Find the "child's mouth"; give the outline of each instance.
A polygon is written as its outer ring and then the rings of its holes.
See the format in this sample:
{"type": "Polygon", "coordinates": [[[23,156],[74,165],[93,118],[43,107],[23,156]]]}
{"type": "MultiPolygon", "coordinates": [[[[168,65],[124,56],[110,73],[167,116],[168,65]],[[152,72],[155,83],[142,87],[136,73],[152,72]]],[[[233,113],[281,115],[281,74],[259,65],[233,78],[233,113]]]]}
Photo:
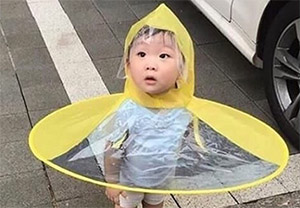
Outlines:
{"type": "Polygon", "coordinates": [[[154,85],[155,84],[157,80],[152,76],[148,76],[144,79],[146,83],[146,84],[150,85],[154,85]]]}

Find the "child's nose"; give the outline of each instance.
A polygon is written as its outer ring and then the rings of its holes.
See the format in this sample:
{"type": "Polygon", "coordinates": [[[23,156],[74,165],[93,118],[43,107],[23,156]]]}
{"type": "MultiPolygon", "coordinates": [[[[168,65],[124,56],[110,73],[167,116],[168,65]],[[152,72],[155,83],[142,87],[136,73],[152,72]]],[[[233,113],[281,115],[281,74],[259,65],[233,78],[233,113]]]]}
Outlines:
{"type": "Polygon", "coordinates": [[[146,70],[152,70],[156,71],[157,68],[154,66],[146,66],[146,70]]]}
{"type": "Polygon", "coordinates": [[[145,64],[145,69],[147,70],[151,70],[156,71],[157,70],[157,66],[155,62],[153,61],[151,61],[145,64]]]}

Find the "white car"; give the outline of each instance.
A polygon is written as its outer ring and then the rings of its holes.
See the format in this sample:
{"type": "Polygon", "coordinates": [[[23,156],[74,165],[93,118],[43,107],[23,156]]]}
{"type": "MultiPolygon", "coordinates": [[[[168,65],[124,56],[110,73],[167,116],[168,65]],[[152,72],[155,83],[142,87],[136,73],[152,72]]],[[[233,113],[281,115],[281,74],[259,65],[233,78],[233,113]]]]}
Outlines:
{"type": "Polygon", "coordinates": [[[296,148],[300,149],[300,15],[299,0],[191,0],[204,14],[235,46],[252,64],[258,67],[263,68],[264,72],[267,98],[274,117],[282,130],[296,148]]]}

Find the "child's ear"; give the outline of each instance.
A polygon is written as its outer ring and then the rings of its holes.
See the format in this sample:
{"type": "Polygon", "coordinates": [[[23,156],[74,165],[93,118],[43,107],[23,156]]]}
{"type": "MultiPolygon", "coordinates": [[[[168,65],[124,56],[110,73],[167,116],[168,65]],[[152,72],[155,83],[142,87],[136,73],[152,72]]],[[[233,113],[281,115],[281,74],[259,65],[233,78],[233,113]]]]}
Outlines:
{"type": "Polygon", "coordinates": [[[129,58],[126,58],[124,62],[125,66],[128,67],[130,65],[129,58]]]}
{"type": "Polygon", "coordinates": [[[125,68],[124,66],[125,70],[125,74],[128,75],[130,74],[130,69],[129,71],[130,65],[129,59],[126,59],[125,62],[125,68]]]}
{"type": "Polygon", "coordinates": [[[180,73],[175,83],[176,89],[178,89],[182,86],[183,80],[182,74],[181,76],[180,73]]]}

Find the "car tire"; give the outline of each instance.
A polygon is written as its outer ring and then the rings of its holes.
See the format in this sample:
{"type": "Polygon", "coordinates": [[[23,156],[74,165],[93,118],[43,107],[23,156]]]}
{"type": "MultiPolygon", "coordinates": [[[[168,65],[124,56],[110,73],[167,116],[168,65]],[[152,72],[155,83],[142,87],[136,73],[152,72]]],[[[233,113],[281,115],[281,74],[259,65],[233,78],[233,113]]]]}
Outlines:
{"type": "Polygon", "coordinates": [[[295,36],[295,40],[292,40],[292,30],[296,30],[296,26],[299,21],[299,26],[298,31],[300,28],[299,1],[291,1],[282,8],[272,22],[267,34],[264,47],[263,60],[263,65],[266,88],[266,93],[269,104],[274,117],[282,131],[285,135],[296,148],[300,150],[300,134],[299,136],[300,128],[300,104],[299,106],[300,100],[300,70],[299,73],[292,70],[288,66],[289,58],[295,56],[299,69],[300,67],[300,37],[295,36]],[[287,57],[287,53],[292,56],[287,57]],[[292,103],[296,104],[291,107],[292,103]]]}

